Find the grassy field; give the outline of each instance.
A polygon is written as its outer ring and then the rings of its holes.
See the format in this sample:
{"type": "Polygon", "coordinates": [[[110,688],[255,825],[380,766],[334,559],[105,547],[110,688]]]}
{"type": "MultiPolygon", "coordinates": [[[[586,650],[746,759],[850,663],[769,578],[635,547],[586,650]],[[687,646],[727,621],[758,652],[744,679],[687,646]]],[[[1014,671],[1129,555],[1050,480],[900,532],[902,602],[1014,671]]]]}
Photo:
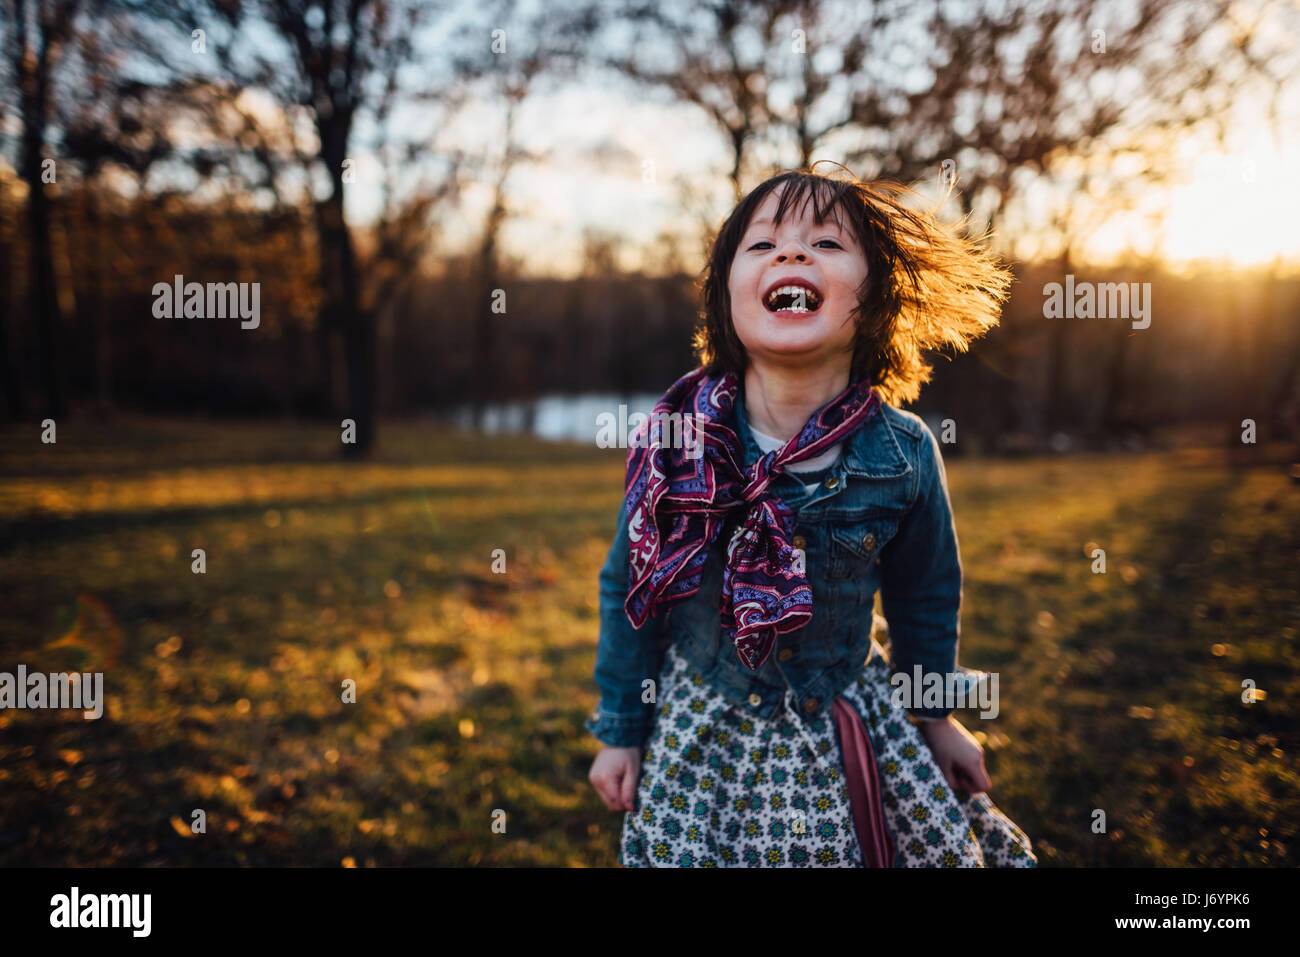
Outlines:
{"type": "MultiPolygon", "coordinates": [[[[606,812],[585,778],[598,744],[580,726],[598,696],[591,676],[597,638],[596,582],[621,497],[622,452],[460,436],[418,425],[387,426],[375,461],[353,466],[335,461],[336,436],[317,427],[148,421],[61,426],[56,446],[41,445],[32,429],[0,432],[0,671],[103,670],[108,703],[101,721],[64,711],[0,711],[0,865],[614,865],[621,815],[606,812]],[[190,571],[194,548],[206,551],[206,575],[190,571]],[[207,833],[191,833],[193,809],[206,811],[207,833]],[[346,679],[356,681],[356,703],[340,700],[346,679]],[[494,549],[504,550],[506,574],[492,572],[494,549]],[[505,811],[505,834],[491,828],[495,811],[505,811]]],[[[1000,673],[1001,714],[994,722],[961,715],[984,739],[995,802],[1031,836],[1043,866],[1295,865],[1299,806],[1300,490],[1277,465],[1230,470],[1211,457],[1169,452],[1006,462],[949,459],[948,470],[965,570],[961,663],[1000,673]],[[1251,678],[1267,696],[1244,705],[1242,680],[1251,678]],[[1107,574],[1091,572],[1093,547],[1106,549],[1107,574]],[[1092,833],[1095,809],[1105,811],[1106,833],[1092,833]]]]}

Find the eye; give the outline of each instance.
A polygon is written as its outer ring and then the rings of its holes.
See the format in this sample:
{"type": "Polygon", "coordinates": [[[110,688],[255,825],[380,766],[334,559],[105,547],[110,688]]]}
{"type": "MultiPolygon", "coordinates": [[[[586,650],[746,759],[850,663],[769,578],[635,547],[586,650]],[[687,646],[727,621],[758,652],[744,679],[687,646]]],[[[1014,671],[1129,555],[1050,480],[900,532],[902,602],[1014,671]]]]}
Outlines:
{"type": "MultiPolygon", "coordinates": [[[[771,241],[763,240],[755,243],[749,247],[749,251],[755,250],[762,246],[772,246],[771,241]]],[[[842,248],[838,241],[831,239],[825,239],[817,242],[815,245],[820,245],[823,243],[830,243],[832,247],[838,249],[842,248]]]]}

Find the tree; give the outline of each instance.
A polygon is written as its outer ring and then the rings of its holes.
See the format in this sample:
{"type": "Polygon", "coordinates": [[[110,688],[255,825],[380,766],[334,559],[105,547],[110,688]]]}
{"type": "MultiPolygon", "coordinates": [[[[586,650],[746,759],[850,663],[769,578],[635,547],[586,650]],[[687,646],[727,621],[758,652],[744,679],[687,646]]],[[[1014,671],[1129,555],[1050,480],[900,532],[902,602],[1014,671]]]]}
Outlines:
{"type": "MultiPolygon", "coordinates": [[[[21,126],[18,171],[27,188],[27,217],[30,277],[29,297],[36,324],[44,415],[60,419],[66,407],[56,349],[65,320],[63,304],[57,285],[52,228],[52,203],[45,186],[57,182],[57,164],[47,155],[54,78],[72,38],[81,0],[11,0],[7,5],[10,68],[17,79],[18,115],[21,126]]],[[[0,326],[0,338],[7,338],[7,330],[0,326]]]]}
{"type": "Polygon", "coordinates": [[[115,241],[110,217],[118,197],[112,186],[100,180],[108,170],[129,175],[141,192],[154,165],[172,156],[176,147],[167,136],[167,102],[155,87],[135,80],[123,73],[122,64],[131,51],[144,48],[148,40],[130,30],[130,24],[111,17],[96,18],[95,29],[81,29],[77,55],[82,84],[94,95],[84,98],[64,97],[58,105],[62,134],[61,156],[75,172],[79,181],[77,190],[83,251],[80,261],[87,294],[86,308],[91,314],[95,401],[99,416],[106,417],[114,412],[113,390],[114,338],[108,307],[111,249],[115,241]]]}
{"type": "MultiPolygon", "coordinates": [[[[433,135],[394,116],[394,110],[439,107],[444,115],[461,105],[457,86],[481,67],[481,54],[462,55],[463,41],[455,36],[433,55],[417,48],[417,39],[436,21],[442,27],[452,5],[408,0],[294,0],[238,4],[185,0],[165,11],[151,7],[150,14],[208,28],[201,41],[216,61],[215,72],[170,58],[178,90],[193,97],[200,88],[211,115],[228,103],[245,117],[254,156],[267,181],[274,183],[295,167],[323,185],[310,199],[319,266],[319,327],[326,340],[336,336],[342,345],[346,382],[346,416],[356,422],[356,444],[343,446],[344,457],[363,458],[372,452],[376,433],[377,375],[376,312],[397,289],[392,269],[384,270],[374,291],[367,295],[356,238],[344,215],[348,185],[356,180],[366,150],[379,154],[401,142],[408,158],[417,156],[433,135]],[[240,95],[250,91],[270,100],[271,121],[256,120],[240,95]],[[440,73],[414,80],[412,67],[434,61],[446,65],[440,73]],[[272,149],[268,127],[287,133],[288,149],[272,149]],[[294,126],[300,117],[310,123],[314,142],[304,143],[294,126]]],[[[374,249],[404,268],[419,249],[410,225],[455,191],[445,178],[431,192],[404,195],[402,212],[392,206],[393,192],[387,194],[374,249]]]]}
{"type": "MultiPolygon", "coordinates": [[[[773,160],[755,175],[786,160],[806,167],[816,154],[830,152],[864,179],[882,178],[954,188],[955,204],[974,230],[996,227],[1012,211],[1026,231],[1044,227],[1024,197],[1027,183],[1062,181],[1071,161],[1130,155],[1145,159],[1145,167],[1126,174],[1113,171],[1099,198],[1157,184],[1169,169],[1159,161],[1176,135],[1207,125],[1222,142],[1234,98],[1260,81],[1277,96],[1286,41],[1244,16],[1238,6],[1215,0],[1141,0],[1137,3],[1024,0],[974,4],[926,0],[884,0],[868,4],[783,0],[754,4],[730,0],[708,0],[704,3],[626,4],[621,10],[639,29],[635,44],[602,62],[634,80],[670,91],[676,98],[699,107],[716,125],[730,151],[732,189],[740,197],[744,172],[764,149],[773,160]]],[[[1005,374],[1015,376],[1012,352],[996,359],[1005,374]]],[[[1063,369],[1065,343],[1053,344],[1063,369]]],[[[1266,8],[1291,17],[1279,3],[1266,3],[1266,8]]]]}
{"type": "Polygon", "coordinates": [[[490,56],[481,71],[487,87],[487,101],[502,104],[502,120],[499,151],[495,157],[485,156],[475,162],[475,180],[490,183],[491,196],[474,251],[475,294],[472,366],[476,371],[470,398],[474,427],[482,429],[485,409],[498,384],[497,327],[503,316],[494,310],[496,291],[502,287],[500,240],[502,229],[514,211],[509,196],[509,177],[521,163],[543,163],[548,157],[523,148],[516,133],[519,116],[529,95],[546,75],[564,73],[585,57],[598,23],[596,8],[585,4],[550,7],[539,15],[519,20],[519,0],[504,0],[487,8],[486,19],[491,31],[490,56]]]}
{"type": "Polygon", "coordinates": [[[783,16],[806,4],[787,0],[758,4],[745,3],[741,0],[708,0],[683,4],[633,3],[611,11],[610,19],[636,24],[637,34],[627,52],[603,55],[598,62],[640,83],[669,90],[675,97],[698,107],[707,114],[727,140],[731,158],[729,174],[735,196],[739,200],[744,164],[752,141],[764,130],[773,113],[765,99],[769,51],[780,39],[776,33],[783,16]],[[670,48],[673,55],[659,62],[648,60],[641,52],[670,48]]]}

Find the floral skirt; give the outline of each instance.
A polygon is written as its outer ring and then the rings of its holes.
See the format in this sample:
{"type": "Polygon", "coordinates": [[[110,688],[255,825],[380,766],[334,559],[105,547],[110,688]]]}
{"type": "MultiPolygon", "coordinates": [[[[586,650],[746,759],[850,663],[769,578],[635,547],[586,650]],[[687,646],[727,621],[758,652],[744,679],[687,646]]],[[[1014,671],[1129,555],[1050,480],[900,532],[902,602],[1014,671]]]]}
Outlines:
{"type": "MultiPolygon", "coordinates": [[[[666,654],[659,685],[660,706],[644,755],[634,811],[624,813],[620,863],[629,867],[863,866],[863,851],[855,828],[843,757],[829,709],[810,719],[801,719],[787,690],[785,709],[771,722],[735,708],[695,672],[673,647],[666,654]]],[[[894,867],[1036,867],[1028,837],[983,794],[963,794],[950,788],[921,733],[891,701],[890,669],[881,646],[873,640],[870,658],[843,696],[864,722],[878,772],[884,817],[895,849],[894,867]]]]}

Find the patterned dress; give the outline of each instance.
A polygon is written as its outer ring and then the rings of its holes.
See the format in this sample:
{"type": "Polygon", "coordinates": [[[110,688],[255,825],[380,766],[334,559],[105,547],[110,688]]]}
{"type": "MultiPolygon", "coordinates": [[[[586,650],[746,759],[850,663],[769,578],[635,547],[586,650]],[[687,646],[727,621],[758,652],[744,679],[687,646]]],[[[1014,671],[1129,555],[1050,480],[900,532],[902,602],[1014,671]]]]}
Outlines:
{"type": "MultiPolygon", "coordinates": [[[[735,707],[704,681],[673,647],[666,652],[659,689],[661,703],[644,753],[634,812],[625,812],[620,862],[627,867],[862,867],[863,857],[853,819],[841,750],[828,709],[805,722],[787,691],[786,708],[774,721],[759,719],[735,707]]],[[[881,646],[873,639],[869,659],[843,696],[865,722],[881,783],[884,814],[896,851],[894,867],[1034,867],[1037,863],[1027,836],[983,794],[957,794],[948,785],[921,733],[891,701],[890,669],[881,646]]]]}

